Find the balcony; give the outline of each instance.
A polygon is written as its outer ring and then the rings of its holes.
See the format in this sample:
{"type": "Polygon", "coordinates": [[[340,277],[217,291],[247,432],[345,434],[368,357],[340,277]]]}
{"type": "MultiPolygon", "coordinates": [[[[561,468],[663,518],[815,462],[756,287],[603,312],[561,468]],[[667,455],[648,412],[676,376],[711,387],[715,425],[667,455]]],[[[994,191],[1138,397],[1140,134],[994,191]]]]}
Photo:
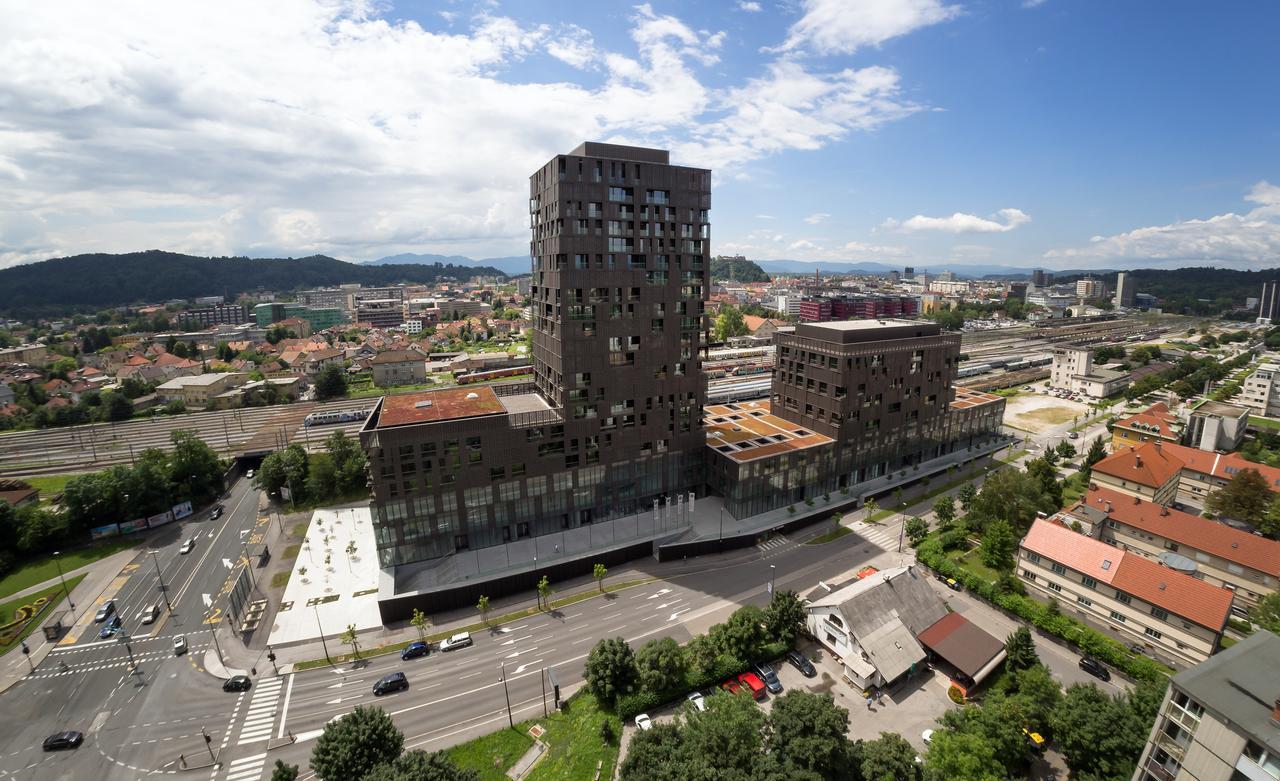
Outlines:
{"type": "Polygon", "coordinates": [[[1163,781],[1175,781],[1176,777],[1176,771],[1170,771],[1156,761],[1154,757],[1150,757],[1147,763],[1144,767],[1144,770],[1154,777],[1163,781]]]}
{"type": "Polygon", "coordinates": [[[1186,745],[1179,742],[1162,730],[1156,733],[1155,740],[1155,744],[1161,748],[1180,764],[1185,757],[1186,745]]]}

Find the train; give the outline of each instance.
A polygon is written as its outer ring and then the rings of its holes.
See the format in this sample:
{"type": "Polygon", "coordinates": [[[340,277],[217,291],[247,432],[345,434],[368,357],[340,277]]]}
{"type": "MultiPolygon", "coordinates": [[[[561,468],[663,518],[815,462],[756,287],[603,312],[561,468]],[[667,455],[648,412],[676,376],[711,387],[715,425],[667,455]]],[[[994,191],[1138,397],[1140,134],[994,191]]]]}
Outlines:
{"type": "Polygon", "coordinates": [[[468,384],[506,377],[518,376],[532,373],[532,366],[518,366],[508,368],[483,371],[467,371],[456,374],[455,379],[458,384],[468,384]]]}
{"type": "Polygon", "coordinates": [[[308,427],[353,422],[366,419],[371,413],[371,409],[333,411],[312,413],[304,417],[303,426],[308,427]]]}
{"type": "Polygon", "coordinates": [[[957,372],[957,377],[961,378],[966,377],[973,376],[991,371],[993,367],[988,363],[966,366],[959,368],[957,372]]]}

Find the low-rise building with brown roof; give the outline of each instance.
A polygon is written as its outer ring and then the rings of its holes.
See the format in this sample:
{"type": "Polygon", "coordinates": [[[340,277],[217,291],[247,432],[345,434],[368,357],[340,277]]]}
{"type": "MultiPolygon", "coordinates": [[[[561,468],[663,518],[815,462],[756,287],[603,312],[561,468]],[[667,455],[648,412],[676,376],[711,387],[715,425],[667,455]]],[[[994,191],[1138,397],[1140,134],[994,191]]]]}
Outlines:
{"type": "Polygon", "coordinates": [[[426,382],[426,356],[415,350],[391,350],[377,354],[370,360],[374,384],[379,387],[388,387],[400,385],[419,384],[426,382]]]}
{"type": "Polygon", "coordinates": [[[1136,447],[1126,447],[1096,463],[1092,470],[1093,479],[1100,484],[1106,485],[1121,493],[1162,504],[1171,504],[1177,497],[1179,476],[1184,462],[1171,454],[1168,448],[1156,443],[1146,443],[1136,447]]]}
{"type": "Polygon", "coordinates": [[[1182,423],[1164,402],[1158,402],[1147,409],[1116,421],[1112,429],[1112,449],[1117,450],[1122,447],[1131,446],[1135,447],[1148,442],[1156,442],[1178,444],[1182,437],[1182,423]]]}

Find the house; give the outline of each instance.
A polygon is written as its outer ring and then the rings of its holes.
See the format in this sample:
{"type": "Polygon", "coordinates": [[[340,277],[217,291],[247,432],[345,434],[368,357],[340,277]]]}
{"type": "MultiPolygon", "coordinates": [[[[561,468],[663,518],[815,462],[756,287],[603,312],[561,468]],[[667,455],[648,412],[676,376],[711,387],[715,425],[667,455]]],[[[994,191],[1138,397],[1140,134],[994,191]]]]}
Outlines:
{"type": "Polygon", "coordinates": [[[166,404],[175,401],[181,401],[187,407],[219,406],[218,402],[213,402],[214,398],[244,384],[249,377],[244,373],[230,372],[228,373],[211,373],[193,376],[184,376],[175,378],[158,386],[156,391],[161,403],[166,404]]]}
{"type": "Polygon", "coordinates": [[[976,627],[959,625],[921,571],[909,565],[880,571],[812,600],[805,605],[807,630],[841,662],[844,678],[858,690],[892,686],[921,668],[933,653],[952,666],[966,687],[979,683],[1004,660],[1004,644],[976,627]]]}
{"type": "Polygon", "coordinates": [[[6,503],[15,508],[37,504],[39,500],[39,490],[32,487],[24,481],[20,480],[5,479],[0,481],[0,503],[6,503]]]}
{"type": "Polygon", "coordinates": [[[1232,590],[1234,611],[1243,615],[1264,597],[1275,592],[1280,584],[1280,543],[1195,515],[1128,496],[1094,484],[1079,503],[1065,514],[1072,515],[1084,507],[1089,514],[1097,513],[1102,517],[1091,535],[1123,550],[1139,554],[1208,582],[1232,590]]]}
{"type": "Polygon", "coordinates": [[[1092,398],[1105,398],[1120,392],[1130,384],[1130,373],[1093,366],[1093,349],[1085,346],[1067,345],[1054,348],[1050,376],[1050,386],[1084,394],[1092,398]]]}
{"type": "Polygon", "coordinates": [[[170,378],[166,375],[164,368],[147,363],[122,366],[116,374],[116,379],[121,382],[131,378],[148,383],[162,382],[170,378]]]}
{"type": "Polygon", "coordinates": [[[0,406],[13,403],[15,402],[16,395],[11,385],[6,382],[0,382],[0,406]]]}
{"type": "Polygon", "coordinates": [[[1126,640],[1157,649],[1164,655],[1189,665],[1204,661],[1216,651],[1231,613],[1233,592],[1147,558],[1080,534],[1050,520],[1036,520],[1019,545],[1018,576],[1030,593],[1042,599],[1055,599],[1064,611],[1100,625],[1126,640]]]}
{"type": "Polygon", "coordinates": [[[1117,450],[1122,447],[1139,445],[1147,442],[1180,443],[1182,438],[1182,424],[1178,417],[1170,411],[1168,405],[1163,402],[1159,402],[1140,412],[1121,419],[1115,422],[1112,429],[1112,449],[1117,450]]]}
{"type": "Polygon", "coordinates": [[[398,385],[426,383],[426,363],[425,356],[417,351],[405,350],[392,350],[375,355],[370,361],[374,384],[379,387],[388,387],[398,385]]]}
{"type": "Polygon", "coordinates": [[[757,338],[767,338],[772,337],[779,327],[786,325],[786,322],[782,320],[765,318],[751,315],[744,315],[743,318],[750,334],[757,338]]]}
{"type": "Polygon", "coordinates": [[[345,354],[343,350],[335,348],[327,348],[308,352],[301,360],[303,371],[307,376],[313,378],[328,365],[336,365],[341,368],[345,358],[345,354]]]}
{"type": "Polygon", "coordinates": [[[1136,447],[1130,446],[1116,452],[1095,464],[1092,471],[1093,480],[1102,485],[1108,486],[1121,493],[1137,497],[1160,504],[1172,504],[1177,498],[1180,473],[1185,462],[1170,454],[1170,448],[1157,443],[1146,443],[1136,447]]]}

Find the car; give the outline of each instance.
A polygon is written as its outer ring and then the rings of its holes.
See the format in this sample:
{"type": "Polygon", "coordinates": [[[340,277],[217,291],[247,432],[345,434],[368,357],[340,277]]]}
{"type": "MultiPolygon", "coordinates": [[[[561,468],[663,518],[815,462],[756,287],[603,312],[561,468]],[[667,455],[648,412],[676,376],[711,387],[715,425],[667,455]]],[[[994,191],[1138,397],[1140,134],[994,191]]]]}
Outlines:
{"type": "Polygon", "coordinates": [[[411,643],[403,649],[401,654],[402,660],[406,660],[422,656],[430,655],[430,647],[428,643],[420,641],[416,641],[411,643]]]}
{"type": "Polygon", "coordinates": [[[1126,644],[1126,649],[1130,652],[1136,655],[1145,655],[1147,651],[1146,647],[1140,643],[1136,642],[1126,644]]]}
{"type": "Polygon", "coordinates": [[[248,469],[246,473],[246,478],[250,479],[254,478],[255,474],[255,470],[253,469],[248,469]]]}
{"type": "Polygon", "coordinates": [[[43,741],[42,745],[43,751],[52,751],[77,748],[83,741],[83,734],[78,731],[62,731],[49,736],[43,741]]]}
{"type": "Polygon", "coordinates": [[[103,625],[98,635],[102,639],[110,638],[118,632],[122,626],[122,620],[119,615],[115,615],[103,625]]]}
{"type": "Polygon", "coordinates": [[[698,711],[705,711],[706,709],[705,697],[699,692],[696,691],[689,694],[686,699],[688,703],[698,711]]]}
{"type": "Polygon", "coordinates": [[[1039,752],[1045,748],[1045,739],[1040,733],[1029,730],[1023,727],[1022,732],[1028,743],[1034,751],[1039,752]]]}
{"type": "Polygon", "coordinates": [[[239,692],[248,691],[251,687],[252,683],[249,677],[245,675],[236,675],[224,681],[222,688],[224,692],[239,692]]]}
{"type": "Polygon", "coordinates": [[[947,578],[943,581],[947,587],[954,591],[961,591],[961,586],[958,581],[954,578],[947,578]]]}
{"type": "Polygon", "coordinates": [[[737,681],[733,679],[729,679],[720,685],[721,689],[731,694],[738,694],[740,687],[737,681]]]}
{"type": "Polygon", "coordinates": [[[642,731],[649,731],[653,726],[651,718],[646,714],[642,713],[635,716],[635,724],[638,729],[642,731]]]}
{"type": "Polygon", "coordinates": [[[160,608],[158,603],[153,603],[145,608],[139,615],[140,624],[147,625],[154,623],[158,617],[160,612],[160,608]]]}
{"type": "Polygon", "coordinates": [[[215,520],[221,517],[224,511],[223,505],[219,504],[212,509],[210,515],[210,519],[215,520]]]}
{"type": "Polygon", "coordinates": [[[440,651],[449,651],[458,648],[471,646],[473,642],[471,635],[467,632],[452,635],[439,643],[440,651]]]}
{"type": "Polygon", "coordinates": [[[375,696],[381,696],[385,694],[409,689],[407,678],[403,672],[395,672],[382,677],[379,681],[374,684],[372,691],[375,696]]]}
{"type": "Polygon", "coordinates": [[[100,607],[96,614],[94,620],[96,624],[105,621],[115,613],[116,608],[114,600],[109,600],[100,607]]]}
{"type": "Polygon", "coordinates": [[[745,688],[749,690],[755,700],[760,701],[766,697],[766,686],[759,676],[752,672],[744,672],[738,676],[737,681],[745,688]]]}
{"type": "Polygon", "coordinates": [[[783,687],[778,678],[777,674],[769,664],[760,662],[753,665],[753,670],[763,681],[770,694],[779,694],[783,691],[783,687]]]}
{"type": "Polygon", "coordinates": [[[179,550],[180,555],[185,555],[191,552],[194,548],[197,540],[193,537],[185,541],[181,546],[179,550]]]}
{"type": "Polygon", "coordinates": [[[1100,662],[1090,657],[1086,656],[1081,658],[1078,665],[1080,669],[1104,681],[1110,681],[1111,676],[1109,670],[1100,662]]]}
{"type": "Polygon", "coordinates": [[[799,651],[795,650],[787,651],[786,660],[806,677],[816,677],[816,670],[811,662],[799,651]]]}
{"type": "Polygon", "coordinates": [[[923,731],[921,736],[922,740],[926,746],[931,745],[932,740],[935,730],[931,729],[927,729],[923,731]]]}
{"type": "Polygon", "coordinates": [[[1068,437],[1070,439],[1077,439],[1079,436],[1078,432],[1072,431],[1073,432],[1069,432],[1068,437]]]}
{"type": "Polygon", "coordinates": [[[173,649],[175,656],[180,656],[184,654],[188,651],[188,644],[185,635],[178,635],[173,638],[173,649]]]}

